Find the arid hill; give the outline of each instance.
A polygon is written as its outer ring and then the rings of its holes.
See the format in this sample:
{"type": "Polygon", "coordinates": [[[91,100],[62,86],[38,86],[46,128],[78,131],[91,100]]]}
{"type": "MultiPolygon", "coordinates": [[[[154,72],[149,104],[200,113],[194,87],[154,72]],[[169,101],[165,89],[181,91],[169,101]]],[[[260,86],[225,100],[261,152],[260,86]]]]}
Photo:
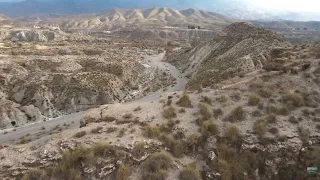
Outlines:
{"type": "Polygon", "coordinates": [[[288,46],[290,44],[281,35],[271,31],[262,28],[258,28],[246,23],[235,23],[228,26],[223,30],[224,33],[217,36],[212,40],[208,40],[208,42],[204,42],[193,48],[182,49],[168,58],[167,61],[173,63],[183,71],[190,79],[188,86],[191,89],[196,89],[200,87],[212,87],[217,83],[232,77],[254,71],[260,69],[265,65],[276,60],[273,54],[275,48],[288,46]]]}

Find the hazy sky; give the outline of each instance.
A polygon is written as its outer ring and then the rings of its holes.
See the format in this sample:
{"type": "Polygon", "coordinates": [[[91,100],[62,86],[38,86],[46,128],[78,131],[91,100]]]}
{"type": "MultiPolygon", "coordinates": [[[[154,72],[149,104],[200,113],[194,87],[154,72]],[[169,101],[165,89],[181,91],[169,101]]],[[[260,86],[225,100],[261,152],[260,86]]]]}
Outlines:
{"type": "MultiPolygon", "coordinates": [[[[320,0],[239,0],[241,1],[245,1],[251,4],[270,9],[277,10],[299,11],[320,12],[320,0]]],[[[22,1],[24,0],[0,0],[0,2],[7,2],[22,1]]],[[[116,0],[114,1],[118,1],[120,0],[116,0]]],[[[136,0],[132,0],[133,2],[136,0]]],[[[212,0],[213,2],[215,1],[213,0],[212,0]]],[[[44,1],[46,0],[41,0],[44,1]]],[[[209,1],[211,0],[206,0],[209,1]]],[[[153,0],[149,0],[151,1],[153,0]]],[[[198,0],[200,1],[202,0],[198,0]]]]}
{"type": "Polygon", "coordinates": [[[303,11],[320,12],[320,0],[246,0],[250,3],[261,6],[267,8],[278,10],[282,10],[299,11],[303,11]]]}

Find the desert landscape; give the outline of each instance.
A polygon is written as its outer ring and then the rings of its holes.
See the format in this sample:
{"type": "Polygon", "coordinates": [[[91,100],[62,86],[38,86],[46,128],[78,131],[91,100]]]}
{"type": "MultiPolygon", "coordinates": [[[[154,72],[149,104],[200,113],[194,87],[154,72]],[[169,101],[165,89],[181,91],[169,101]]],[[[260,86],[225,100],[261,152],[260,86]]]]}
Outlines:
{"type": "Polygon", "coordinates": [[[311,180],[320,178],[320,172],[308,173],[308,168],[320,167],[320,22],[308,22],[241,20],[213,12],[191,8],[182,10],[167,7],[133,9],[114,9],[100,13],[59,15],[11,17],[0,13],[0,179],[7,180],[179,180],[311,180]]]}

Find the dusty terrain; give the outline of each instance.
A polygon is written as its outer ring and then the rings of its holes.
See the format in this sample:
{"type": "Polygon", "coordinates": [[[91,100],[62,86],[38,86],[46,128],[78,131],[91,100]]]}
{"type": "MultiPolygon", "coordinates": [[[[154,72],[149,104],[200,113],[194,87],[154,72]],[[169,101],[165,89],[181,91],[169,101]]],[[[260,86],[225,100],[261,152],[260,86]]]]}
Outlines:
{"type": "MultiPolygon", "coordinates": [[[[189,180],[212,179],[232,180],[236,179],[287,180],[318,179],[307,175],[306,167],[320,167],[320,118],[320,44],[297,45],[289,43],[284,37],[279,34],[243,23],[237,23],[229,26],[215,38],[191,47],[177,48],[170,53],[160,62],[165,53],[157,55],[159,51],[143,51],[129,46],[115,49],[112,43],[99,46],[94,42],[71,44],[60,47],[53,43],[38,43],[33,52],[23,44],[19,45],[11,44],[10,50],[3,48],[3,58],[10,57],[10,64],[5,58],[1,60],[6,77],[22,79],[27,75],[28,80],[17,83],[11,88],[1,89],[4,95],[2,101],[14,103],[18,109],[24,108],[23,103],[17,103],[13,97],[20,97],[28,94],[28,87],[36,87],[53,95],[53,100],[44,96],[35,96],[31,92],[31,99],[25,98],[30,106],[43,113],[37,102],[42,99],[41,104],[46,104],[42,97],[52,104],[52,109],[62,107],[69,109],[82,107],[78,100],[92,100],[90,108],[97,107],[86,111],[80,122],[69,117],[46,122],[41,125],[32,125],[5,132],[0,138],[3,143],[0,147],[0,179],[69,179],[110,179],[122,180],[126,179],[189,180]],[[71,82],[60,78],[57,82],[50,79],[57,74],[64,77],[72,77],[76,80],[79,75],[86,74],[73,87],[71,82]],[[126,99],[133,92],[131,86],[136,81],[142,94],[126,99]],[[121,75],[104,68],[106,64],[118,66],[123,70],[121,75]],[[91,56],[85,53],[88,48],[103,51],[100,55],[91,56]],[[112,81],[103,77],[108,77],[119,82],[112,85],[112,91],[103,84],[112,81]],[[107,98],[98,97],[95,93],[100,89],[109,93],[107,98]],[[64,55],[57,55],[61,47],[72,54],[64,55]],[[153,86],[163,78],[167,79],[158,86],[153,86]],[[74,92],[63,96],[57,92],[65,92],[74,92]],[[99,78],[90,78],[92,74],[99,74],[99,78]],[[59,102],[70,102],[73,97],[74,103],[59,104],[59,102]],[[150,92],[141,97],[150,86],[150,92]],[[34,78],[43,79],[40,84],[34,78]],[[99,102],[103,98],[111,101],[99,102]],[[145,80],[146,74],[153,75],[145,80]],[[24,93],[19,93],[22,89],[26,89],[24,93]],[[8,70],[9,65],[15,67],[8,70]],[[175,65],[176,69],[168,63],[175,65]],[[72,50],[77,50],[75,55],[72,50]],[[167,76],[157,77],[162,74],[167,76]]],[[[8,84],[15,81],[2,81],[8,84]]]]}

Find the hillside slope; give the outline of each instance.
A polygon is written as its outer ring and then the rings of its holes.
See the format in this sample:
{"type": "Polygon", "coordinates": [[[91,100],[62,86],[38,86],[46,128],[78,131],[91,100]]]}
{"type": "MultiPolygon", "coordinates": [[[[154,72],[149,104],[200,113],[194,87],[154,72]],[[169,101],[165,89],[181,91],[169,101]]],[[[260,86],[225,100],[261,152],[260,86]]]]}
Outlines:
{"type": "Polygon", "coordinates": [[[195,89],[201,87],[209,87],[228,78],[250,72],[260,68],[264,65],[273,60],[274,60],[271,53],[274,48],[279,47],[284,47],[288,44],[281,35],[275,33],[264,29],[255,27],[246,23],[234,23],[223,30],[224,34],[221,34],[212,40],[200,44],[194,48],[188,49],[183,49],[169,57],[167,61],[175,64],[191,78],[188,84],[188,88],[195,89]]]}

